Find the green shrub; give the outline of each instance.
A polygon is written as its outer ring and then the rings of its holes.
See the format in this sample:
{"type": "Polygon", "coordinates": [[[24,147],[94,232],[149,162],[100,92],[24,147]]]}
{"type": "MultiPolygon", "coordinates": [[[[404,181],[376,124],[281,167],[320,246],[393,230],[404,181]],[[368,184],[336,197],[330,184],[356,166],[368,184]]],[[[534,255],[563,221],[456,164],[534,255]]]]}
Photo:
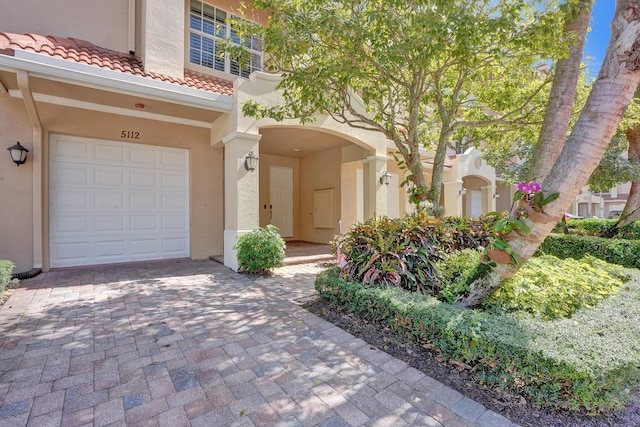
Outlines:
{"type": "Polygon", "coordinates": [[[557,234],[549,234],[544,241],[538,250],[538,254],[546,254],[553,255],[561,259],[570,258],[579,259],[588,254],[610,263],[627,267],[640,268],[640,240],[629,240],[609,239],[597,237],[557,234]]]}
{"type": "Polygon", "coordinates": [[[476,249],[480,247],[487,247],[491,240],[492,233],[489,231],[492,225],[496,221],[496,217],[456,217],[452,216],[444,219],[443,224],[437,231],[441,230],[445,232],[448,238],[452,240],[453,246],[446,252],[458,251],[466,249],[476,249]]]}
{"type": "Polygon", "coordinates": [[[321,273],[316,280],[316,288],[320,296],[331,303],[345,307],[366,319],[387,324],[409,339],[429,342],[441,350],[445,357],[472,365],[474,374],[480,382],[509,389],[523,395],[538,406],[554,409],[566,409],[587,411],[591,413],[623,407],[640,383],[640,290],[637,277],[617,294],[605,300],[594,309],[578,311],[572,319],[543,321],[525,313],[490,314],[471,310],[461,310],[428,296],[407,292],[401,289],[376,287],[367,288],[355,283],[342,282],[336,268],[321,273]]]}
{"type": "Polygon", "coordinates": [[[422,214],[410,214],[397,219],[385,217],[372,218],[363,223],[357,225],[347,234],[339,236],[335,244],[339,245],[347,263],[342,270],[343,277],[350,281],[357,281],[366,286],[376,285],[398,287],[413,291],[435,294],[439,291],[434,264],[437,260],[442,258],[442,250],[435,229],[441,225],[440,219],[422,214]]]}
{"type": "Polygon", "coordinates": [[[507,280],[491,297],[490,305],[501,310],[514,311],[522,310],[548,319],[567,318],[572,316],[577,310],[594,307],[601,301],[609,296],[617,293],[620,288],[629,278],[620,267],[587,255],[578,261],[570,258],[563,260],[550,255],[544,255],[529,260],[513,278],[507,280]]]}
{"type": "Polygon", "coordinates": [[[0,292],[2,292],[6,286],[12,279],[12,273],[14,265],[11,261],[5,260],[0,260],[0,292]]]}
{"type": "Polygon", "coordinates": [[[268,225],[264,228],[259,228],[252,231],[239,237],[234,248],[238,251],[237,255],[239,264],[239,271],[254,274],[262,274],[282,265],[285,257],[285,242],[278,233],[278,228],[272,225],[268,225]]]}
{"type": "Polygon", "coordinates": [[[442,286],[442,290],[437,296],[440,300],[451,304],[455,304],[456,298],[468,295],[473,278],[473,274],[480,265],[480,257],[481,251],[474,249],[466,249],[453,252],[447,255],[446,259],[439,261],[436,265],[436,269],[438,273],[438,279],[442,286]]]}
{"type": "MultiPolygon", "coordinates": [[[[566,224],[569,234],[574,234],[584,236],[607,237],[621,239],[640,240],[640,220],[613,231],[614,226],[617,220],[599,219],[595,219],[572,220],[567,221],[566,224]]],[[[563,223],[559,222],[552,231],[555,233],[564,233],[563,223]]]]}

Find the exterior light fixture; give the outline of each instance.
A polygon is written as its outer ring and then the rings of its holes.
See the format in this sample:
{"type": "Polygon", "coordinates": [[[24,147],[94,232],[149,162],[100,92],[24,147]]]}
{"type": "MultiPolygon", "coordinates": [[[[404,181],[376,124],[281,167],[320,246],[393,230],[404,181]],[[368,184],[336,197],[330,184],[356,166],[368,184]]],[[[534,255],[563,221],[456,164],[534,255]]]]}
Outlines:
{"type": "Polygon", "coordinates": [[[500,194],[498,193],[494,193],[493,196],[494,199],[496,199],[500,198],[500,194]]]}
{"type": "Polygon", "coordinates": [[[468,190],[464,187],[462,187],[459,191],[459,195],[466,195],[467,191],[468,190]]]}
{"type": "Polygon", "coordinates": [[[392,176],[388,171],[384,171],[380,177],[380,183],[385,185],[389,185],[392,176]]]}
{"type": "Polygon", "coordinates": [[[258,158],[253,151],[250,151],[247,155],[244,160],[244,166],[247,171],[253,172],[257,167],[258,162],[258,158]]]}
{"type": "Polygon", "coordinates": [[[18,166],[26,162],[27,153],[29,150],[24,147],[18,141],[16,144],[6,149],[10,152],[10,154],[12,159],[14,163],[18,166]]]}

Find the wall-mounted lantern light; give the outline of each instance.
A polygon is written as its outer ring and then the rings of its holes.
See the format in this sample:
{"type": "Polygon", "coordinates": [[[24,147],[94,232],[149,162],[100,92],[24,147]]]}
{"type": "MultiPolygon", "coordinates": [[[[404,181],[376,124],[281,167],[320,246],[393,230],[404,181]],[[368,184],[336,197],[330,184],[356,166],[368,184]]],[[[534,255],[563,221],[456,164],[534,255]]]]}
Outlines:
{"type": "Polygon", "coordinates": [[[253,151],[250,151],[244,160],[244,166],[247,171],[254,172],[257,167],[258,162],[258,158],[253,151]]]}
{"type": "Polygon", "coordinates": [[[462,187],[459,191],[459,195],[466,195],[467,191],[468,190],[464,187],[462,187]]]}
{"type": "Polygon", "coordinates": [[[496,199],[500,198],[500,194],[498,193],[494,193],[493,196],[494,199],[496,199]]]}
{"type": "Polygon", "coordinates": [[[27,153],[29,150],[24,147],[18,141],[16,144],[6,149],[10,152],[10,154],[12,159],[14,163],[18,166],[26,162],[27,153]]]}
{"type": "Polygon", "coordinates": [[[385,185],[389,185],[392,176],[388,171],[384,171],[380,177],[380,183],[385,185]]]}

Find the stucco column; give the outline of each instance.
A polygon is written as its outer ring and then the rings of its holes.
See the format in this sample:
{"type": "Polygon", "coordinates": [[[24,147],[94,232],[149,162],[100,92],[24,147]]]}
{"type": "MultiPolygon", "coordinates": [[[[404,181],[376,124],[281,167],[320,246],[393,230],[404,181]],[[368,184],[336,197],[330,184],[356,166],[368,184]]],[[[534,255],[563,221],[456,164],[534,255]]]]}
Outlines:
{"type": "Polygon", "coordinates": [[[462,216],[462,200],[463,196],[459,193],[463,186],[463,182],[460,180],[453,180],[449,181],[443,182],[444,199],[445,216],[462,216]]]}
{"type": "Polygon", "coordinates": [[[371,156],[363,160],[363,186],[364,218],[365,220],[374,216],[382,216],[387,215],[387,205],[388,199],[387,190],[387,186],[380,183],[380,178],[383,172],[386,171],[388,159],[386,156],[371,156]]]}
{"type": "Polygon", "coordinates": [[[233,248],[239,236],[259,227],[259,168],[252,172],[245,169],[244,160],[248,153],[252,150],[257,156],[259,151],[259,142],[261,135],[247,133],[235,132],[221,139],[224,145],[224,210],[225,214],[224,245],[224,265],[236,271],[238,270],[237,252],[233,248]]]}
{"type": "Polygon", "coordinates": [[[141,27],[141,50],[140,55],[146,71],[151,71],[180,79],[184,78],[185,36],[184,19],[182,19],[185,13],[184,0],[164,0],[160,2],[148,0],[142,0],[141,27]]]}

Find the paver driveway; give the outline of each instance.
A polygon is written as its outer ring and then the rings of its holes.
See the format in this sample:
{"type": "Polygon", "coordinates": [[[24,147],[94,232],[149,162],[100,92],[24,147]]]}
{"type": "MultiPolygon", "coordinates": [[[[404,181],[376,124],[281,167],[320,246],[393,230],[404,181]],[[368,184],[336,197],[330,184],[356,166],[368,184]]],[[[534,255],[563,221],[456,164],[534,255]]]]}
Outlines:
{"type": "Polygon", "coordinates": [[[280,268],[272,278],[253,278],[238,274],[213,261],[173,261],[50,272],[24,282],[0,311],[0,426],[122,426],[126,425],[165,426],[399,426],[403,425],[454,426],[510,426],[511,422],[429,377],[308,312],[294,302],[312,293],[313,274],[321,268],[313,264],[280,268]]]}

